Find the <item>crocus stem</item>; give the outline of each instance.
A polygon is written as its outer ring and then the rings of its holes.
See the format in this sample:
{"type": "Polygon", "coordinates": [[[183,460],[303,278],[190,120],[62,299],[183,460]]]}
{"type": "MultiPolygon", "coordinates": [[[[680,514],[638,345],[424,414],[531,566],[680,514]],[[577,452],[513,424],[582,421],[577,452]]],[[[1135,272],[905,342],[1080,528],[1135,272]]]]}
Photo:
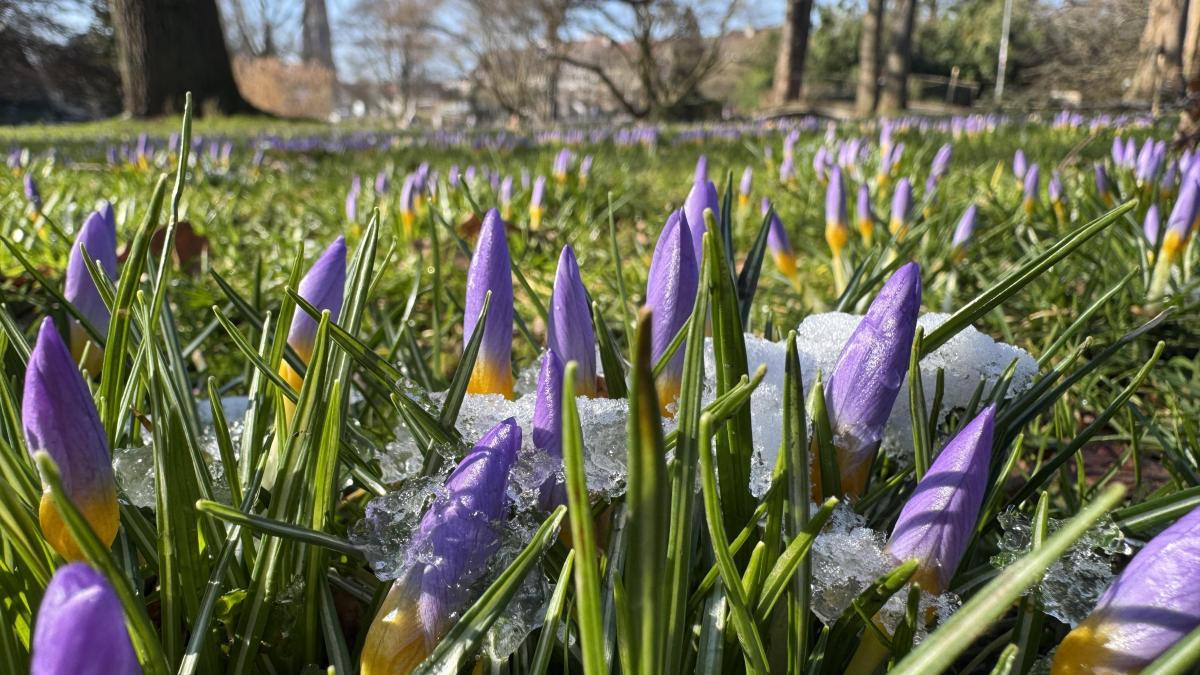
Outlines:
{"type": "Polygon", "coordinates": [[[840,252],[834,251],[832,261],[832,269],[834,278],[835,292],[839,297],[845,291],[847,284],[844,265],[840,252]]]}
{"type": "Polygon", "coordinates": [[[1153,301],[1161,300],[1165,294],[1175,256],[1167,250],[1163,250],[1160,254],[1155,264],[1147,294],[1148,300],[1153,301]]]}

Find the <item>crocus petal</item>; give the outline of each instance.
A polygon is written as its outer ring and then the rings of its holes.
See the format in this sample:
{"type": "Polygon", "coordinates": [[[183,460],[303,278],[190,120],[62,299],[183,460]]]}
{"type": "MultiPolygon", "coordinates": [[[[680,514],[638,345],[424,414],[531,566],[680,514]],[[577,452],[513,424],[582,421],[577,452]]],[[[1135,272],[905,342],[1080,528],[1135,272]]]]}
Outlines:
{"type": "Polygon", "coordinates": [[[482,341],[467,392],[481,394],[490,393],[513,397],[513,383],[511,361],[513,313],[513,293],[511,263],[504,224],[498,211],[493,208],[488,211],[483,221],[475,250],[468,270],[465,309],[464,334],[468,340],[473,333],[487,292],[492,291],[491,301],[482,341]]]}
{"type": "MultiPolygon", "coordinates": [[[[83,514],[102,543],[110,547],[118,529],[119,517],[111,457],[99,416],[88,388],[52,322],[46,318],[42,324],[26,370],[22,408],[22,419],[29,452],[46,451],[58,465],[64,490],[83,514]]],[[[48,491],[43,494],[39,510],[39,517],[44,535],[53,548],[69,560],[82,559],[82,554],[58,512],[48,491]]]]}
{"type": "Polygon", "coordinates": [[[596,340],[592,323],[590,305],[573,249],[568,245],[561,250],[553,288],[547,328],[548,346],[564,363],[574,361],[578,364],[576,381],[578,394],[592,397],[596,392],[596,340]]]}
{"type": "Polygon", "coordinates": [[[142,673],[127,629],[123,609],[115,591],[104,576],[86,563],[75,562],[63,566],[54,573],[43,595],[35,620],[30,669],[31,675],[136,675],[142,673]]]}
{"type": "Polygon", "coordinates": [[[844,247],[849,237],[847,218],[847,209],[845,197],[845,186],[840,167],[834,165],[829,173],[829,179],[826,189],[825,212],[825,235],[827,243],[835,255],[844,247]]]}
{"type": "Polygon", "coordinates": [[[1092,614],[1070,633],[1059,646],[1052,665],[1053,675],[1082,675],[1086,673],[1137,673],[1179,640],[1200,625],[1200,507],[1181,518],[1149,542],[1132,560],[1102,596],[1092,614]]]}
{"type": "Polygon", "coordinates": [[[952,240],[952,248],[961,250],[968,244],[973,235],[975,229],[978,206],[973,203],[964,212],[956,226],[952,240]]]}
{"type": "MultiPolygon", "coordinates": [[[[781,273],[789,279],[795,281],[797,276],[797,268],[796,257],[790,243],[790,239],[782,222],[777,213],[771,211],[771,219],[768,225],[768,232],[767,245],[781,273]]],[[[769,199],[763,198],[761,205],[762,212],[764,216],[771,208],[769,199]]]]}
{"type": "Polygon", "coordinates": [[[1157,203],[1152,203],[1148,208],[1144,221],[1143,226],[1144,235],[1151,246],[1154,246],[1157,242],[1161,220],[1159,210],[1157,203]]]}
{"type": "Polygon", "coordinates": [[[1019,149],[1015,151],[1012,164],[1014,174],[1019,180],[1024,178],[1027,171],[1027,161],[1023,150],[1019,149]]]}
{"type": "Polygon", "coordinates": [[[857,497],[862,493],[888,417],[900,388],[904,385],[921,299],[920,267],[911,261],[895,272],[872,302],[867,312],[843,348],[826,387],[827,406],[841,473],[841,488],[846,493],[857,497]]]}
{"type": "Polygon", "coordinates": [[[495,527],[505,516],[505,495],[509,473],[521,444],[521,430],[512,417],[494,426],[462,460],[447,479],[444,488],[423,516],[414,535],[406,558],[405,571],[393,586],[370,627],[364,644],[360,668],[363,674],[388,674],[409,672],[424,659],[453,623],[454,616],[468,604],[499,545],[495,527]]]}
{"type": "Polygon", "coordinates": [[[708,163],[707,156],[702,154],[697,160],[694,173],[694,182],[708,182],[708,163]]]}
{"type": "Polygon", "coordinates": [[[706,223],[704,213],[706,209],[712,210],[715,221],[719,223],[721,218],[720,206],[716,186],[710,181],[697,181],[693,185],[686,199],[683,211],[686,217],[686,223],[689,224],[694,256],[695,261],[702,261],[702,239],[706,229],[706,223]]]}
{"type": "Polygon", "coordinates": [[[869,244],[873,236],[874,224],[874,216],[871,210],[870,191],[868,186],[864,183],[859,186],[856,208],[858,230],[860,234],[869,244]]]}
{"type": "Polygon", "coordinates": [[[889,225],[889,231],[898,238],[902,238],[907,233],[908,220],[912,205],[912,192],[910,180],[906,177],[898,181],[893,196],[891,207],[891,213],[889,225]]]}
{"type": "MultiPolygon", "coordinates": [[[[111,279],[115,280],[117,275],[116,234],[110,207],[91,213],[80,229],[69,255],[65,278],[64,295],[83,315],[102,337],[107,336],[110,314],[86,267],[82,247],[92,259],[98,261],[100,269],[111,279]]],[[[71,320],[70,339],[72,356],[77,362],[82,358],[85,346],[91,337],[77,321],[71,320]]],[[[89,351],[89,357],[85,367],[92,374],[99,373],[103,352],[94,344],[89,351]]]]}
{"type": "Polygon", "coordinates": [[[534,447],[546,454],[548,474],[539,489],[539,507],[548,512],[558,505],[566,503],[565,485],[558,472],[562,465],[562,426],[561,419],[563,376],[564,364],[553,351],[548,350],[544,353],[537,384],[532,424],[532,438],[534,447]]]}
{"type": "Polygon", "coordinates": [[[911,559],[919,560],[919,568],[913,580],[929,592],[939,594],[945,591],[971,539],[988,482],[988,468],[994,429],[995,405],[990,405],[981,412],[947,443],[917,485],[913,494],[902,509],[887,546],[888,552],[899,562],[911,559]]]}
{"type": "MultiPolygon", "coordinates": [[[[675,336],[686,322],[694,307],[699,278],[699,272],[687,220],[682,211],[671,213],[657,242],[648,274],[645,305],[652,311],[651,331],[652,337],[652,361],[657,363],[675,336]]],[[[680,388],[683,364],[684,347],[681,346],[668,362],[656,381],[659,400],[665,413],[669,404],[677,398],[680,388]]]]}
{"type": "Polygon", "coordinates": [[[750,196],[752,188],[753,176],[753,171],[752,167],[748,166],[744,169],[739,185],[739,195],[743,195],[747,198],[750,196]]]}
{"type": "Polygon", "coordinates": [[[1037,200],[1039,187],[1040,171],[1038,164],[1030,164],[1024,175],[1023,193],[1024,201],[1024,208],[1027,213],[1032,213],[1037,200]]]}
{"type": "MultiPolygon", "coordinates": [[[[322,254],[303,277],[299,285],[298,294],[319,311],[329,310],[333,321],[337,321],[343,303],[346,272],[346,249],[344,237],[339,236],[322,254]]],[[[296,309],[289,332],[288,343],[306,363],[310,360],[317,329],[317,321],[306,312],[296,309]]]]}

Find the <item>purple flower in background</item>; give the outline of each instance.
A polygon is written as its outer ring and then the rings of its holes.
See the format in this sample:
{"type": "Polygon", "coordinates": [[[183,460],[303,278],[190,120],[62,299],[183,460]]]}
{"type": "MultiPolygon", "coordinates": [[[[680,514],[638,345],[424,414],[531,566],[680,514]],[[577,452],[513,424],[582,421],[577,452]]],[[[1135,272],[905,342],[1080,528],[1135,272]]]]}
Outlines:
{"type": "Polygon", "coordinates": [[[780,182],[786,185],[794,184],[794,159],[790,156],[785,156],[780,164],[779,171],[779,178],[780,182]]]}
{"type": "MultiPolygon", "coordinates": [[[[645,306],[652,311],[651,326],[652,362],[657,363],[693,311],[699,280],[699,271],[689,226],[682,210],[671,212],[656,244],[648,275],[645,306]]],[[[668,362],[656,381],[657,395],[665,415],[669,413],[668,406],[677,398],[680,391],[684,350],[682,345],[668,362]]]]}
{"type": "MultiPolygon", "coordinates": [[[[586,186],[590,175],[590,171],[594,160],[592,155],[588,154],[583,157],[578,168],[578,178],[580,187],[586,186]]],[[[527,171],[525,174],[525,183],[528,184],[527,171]]]]}
{"type": "Polygon", "coordinates": [[[1063,640],[1055,654],[1051,672],[1055,675],[1072,675],[1078,673],[1137,673],[1200,625],[1200,508],[1195,508],[1151,540],[1130,562],[1099,600],[1093,612],[1063,640]]]}
{"type": "Polygon", "coordinates": [[[574,360],[577,364],[576,377],[577,392],[582,395],[593,396],[597,393],[596,366],[596,340],[593,328],[589,301],[572,246],[568,245],[562,248],[555,277],[547,326],[547,338],[549,349],[557,355],[564,364],[574,360]]]}
{"type": "Polygon", "coordinates": [[[387,193],[390,185],[390,181],[389,176],[386,170],[380,170],[377,174],[375,181],[374,188],[377,196],[381,196],[387,193]]]}
{"type": "Polygon", "coordinates": [[[30,675],[138,675],[142,672],[126,626],[124,611],[115,590],[102,574],[84,562],[72,562],[57,569],[45,590],[35,620],[31,648],[30,675]]]}
{"type": "Polygon", "coordinates": [[[686,199],[683,209],[686,221],[689,226],[694,252],[694,257],[698,266],[702,260],[702,238],[706,230],[706,223],[704,213],[706,209],[712,211],[715,222],[720,223],[721,215],[719,199],[715,185],[710,181],[694,183],[686,199]]]}
{"type": "Polygon", "coordinates": [[[474,183],[477,173],[477,168],[473,165],[469,165],[466,169],[463,175],[463,179],[468,183],[474,183]]]}
{"type": "Polygon", "coordinates": [[[553,162],[552,171],[556,181],[560,185],[565,184],[572,157],[572,153],[564,147],[556,156],[553,162]]]}
{"type": "Polygon", "coordinates": [[[856,211],[858,231],[868,246],[872,244],[875,219],[871,206],[870,191],[868,185],[864,183],[859,186],[857,197],[856,211]]]}
{"type": "Polygon", "coordinates": [[[539,175],[534,181],[531,193],[529,212],[530,213],[531,227],[535,229],[539,227],[543,217],[544,211],[543,203],[546,180],[544,176],[539,175]]]}
{"type": "Polygon", "coordinates": [[[474,596],[477,585],[485,576],[500,543],[497,528],[506,518],[505,494],[510,472],[521,444],[521,431],[514,418],[507,418],[488,431],[458,465],[423,516],[409,544],[402,574],[393,584],[370,627],[363,646],[360,667],[362,675],[387,675],[410,672],[424,660],[474,596]]]}
{"type": "Polygon", "coordinates": [[[1163,257],[1168,264],[1174,262],[1196,226],[1196,222],[1200,214],[1200,184],[1193,170],[1185,176],[1177,199],[1169,216],[1161,248],[1163,257]]]}
{"type": "Polygon", "coordinates": [[[906,177],[899,180],[893,193],[889,225],[889,230],[897,239],[901,239],[907,234],[909,217],[911,213],[913,197],[910,180],[906,177]]]}
{"type": "Polygon", "coordinates": [[[740,207],[745,207],[749,205],[751,195],[753,178],[753,170],[751,166],[746,166],[740,180],[738,198],[740,207]]]}
{"type": "Polygon", "coordinates": [[[1020,180],[1024,179],[1028,165],[1025,154],[1022,149],[1017,149],[1014,154],[1012,165],[1013,172],[1019,181],[1020,180]]]}
{"type": "Polygon", "coordinates": [[[835,258],[839,256],[849,237],[849,232],[847,220],[847,209],[845,195],[845,186],[840,168],[835,165],[829,173],[829,180],[826,188],[825,211],[825,238],[835,258]]]}
{"type": "Polygon", "coordinates": [[[916,558],[920,566],[911,580],[928,592],[937,595],[945,592],[972,538],[988,483],[988,468],[993,439],[995,404],[984,409],[946,444],[917,485],[914,492],[902,509],[885,550],[898,562],[916,558]]]}
{"type": "MultiPolygon", "coordinates": [[[[7,158],[7,165],[14,173],[14,175],[18,173],[22,167],[22,151],[18,148],[14,148],[9,154],[7,158]]],[[[109,146],[110,151],[115,151],[115,149],[109,146]]]]}
{"type": "Polygon", "coordinates": [[[701,154],[698,158],[695,166],[693,182],[708,182],[708,164],[707,155],[701,154]]]}
{"type": "MultiPolygon", "coordinates": [[[[112,281],[117,278],[116,228],[113,209],[110,203],[106,202],[101,209],[90,214],[79,231],[70,252],[66,269],[64,295],[69,302],[76,307],[103,339],[107,337],[110,314],[86,267],[82,249],[86,249],[88,256],[98,262],[98,266],[112,281]]],[[[85,347],[92,338],[80,322],[71,319],[69,330],[71,352],[74,360],[78,362],[84,357],[85,347]]],[[[99,375],[104,353],[97,345],[91,344],[84,367],[92,375],[99,375]]]]}
{"type": "MultiPolygon", "coordinates": [[[[863,494],[885,425],[899,391],[904,384],[921,301],[920,267],[911,261],[896,271],[879,292],[843,348],[825,389],[825,393],[841,477],[841,489],[855,498],[863,494]]],[[[819,476],[812,484],[820,486],[819,476]]]]}
{"type": "Polygon", "coordinates": [[[1052,172],[1050,180],[1048,184],[1048,197],[1052,203],[1062,203],[1064,199],[1064,190],[1060,173],[1056,170],[1052,172]]]}
{"type": "Polygon", "coordinates": [[[493,208],[486,213],[468,270],[464,322],[464,340],[473,335],[488,290],[492,294],[482,340],[467,391],[478,394],[499,394],[511,399],[513,395],[513,382],[511,362],[513,315],[513,293],[511,263],[504,224],[499,212],[493,208]]]}
{"type": "Polygon", "coordinates": [[[450,167],[447,173],[447,179],[451,188],[458,188],[460,181],[460,171],[458,165],[456,164],[450,167]]]}
{"type": "Polygon", "coordinates": [[[764,216],[769,212],[771,213],[768,229],[767,245],[781,274],[798,287],[799,283],[797,272],[797,261],[785,228],[777,213],[771,209],[770,199],[764,197],[761,202],[761,211],[764,216]]]}
{"type": "Polygon", "coordinates": [[[1131,137],[1126,139],[1124,157],[1123,167],[1128,168],[1132,168],[1135,166],[1138,155],[1138,149],[1135,140],[1131,137]]]}
{"type": "Polygon", "coordinates": [[[1111,153],[1112,160],[1116,166],[1120,166],[1124,164],[1125,158],[1125,149],[1122,140],[1119,136],[1114,136],[1112,140],[1111,153]]]}
{"type": "Polygon", "coordinates": [[[507,222],[511,221],[512,217],[512,204],[513,182],[512,176],[505,176],[500,185],[499,197],[501,208],[502,218],[507,222]]]}
{"type": "MultiPolygon", "coordinates": [[[[823,146],[820,146],[814,154],[812,165],[813,169],[818,181],[823,181],[828,180],[830,173],[829,165],[837,163],[831,161],[828,150],[823,146]]],[[[793,178],[792,174],[789,170],[789,180],[793,178]]]]}
{"type": "Polygon", "coordinates": [[[417,206],[416,202],[418,189],[418,177],[414,174],[409,174],[403,182],[400,197],[400,214],[403,231],[406,237],[412,237],[416,216],[417,206]]]}
{"type": "Polygon", "coordinates": [[[1143,225],[1144,234],[1150,246],[1155,246],[1157,243],[1159,231],[1161,223],[1159,208],[1157,203],[1151,203],[1147,210],[1143,225]]]}
{"type": "Polygon", "coordinates": [[[361,191],[361,180],[360,176],[356,175],[352,178],[352,183],[345,200],[345,210],[347,221],[351,223],[357,222],[358,198],[361,191]]]}
{"type": "Polygon", "coordinates": [[[932,193],[947,171],[951,160],[953,147],[949,142],[940,147],[932,161],[930,173],[925,186],[926,193],[932,193]]]}
{"type": "Polygon", "coordinates": [[[977,212],[978,208],[976,204],[972,203],[962,215],[956,226],[952,240],[952,248],[955,252],[960,254],[966,247],[972,238],[976,225],[977,212]]]}
{"type": "MultiPolygon", "coordinates": [[[[48,318],[43,320],[26,369],[21,417],[29,452],[46,451],[59,467],[64,490],[84,516],[100,541],[107,547],[113,543],[120,521],[111,457],[103,428],[89,389],[52,322],[48,318]]],[[[68,560],[81,560],[83,555],[60,515],[49,490],[43,493],[39,509],[39,519],[44,537],[57,552],[68,560]]]]}
{"type": "Polygon", "coordinates": [[[547,350],[543,356],[536,389],[536,395],[532,423],[532,438],[534,447],[546,454],[546,465],[549,470],[539,489],[539,507],[546,512],[559,505],[567,503],[565,485],[560,472],[562,464],[562,424],[561,419],[564,364],[552,350],[547,350]]]}
{"type": "Polygon", "coordinates": [[[1024,175],[1023,186],[1023,207],[1026,214],[1030,215],[1034,212],[1038,198],[1040,175],[1040,170],[1038,164],[1030,164],[1024,175]]]}
{"type": "Polygon", "coordinates": [[[42,212],[43,203],[38,184],[31,173],[26,173],[23,180],[24,192],[27,199],[33,207],[35,212],[42,212]]]}

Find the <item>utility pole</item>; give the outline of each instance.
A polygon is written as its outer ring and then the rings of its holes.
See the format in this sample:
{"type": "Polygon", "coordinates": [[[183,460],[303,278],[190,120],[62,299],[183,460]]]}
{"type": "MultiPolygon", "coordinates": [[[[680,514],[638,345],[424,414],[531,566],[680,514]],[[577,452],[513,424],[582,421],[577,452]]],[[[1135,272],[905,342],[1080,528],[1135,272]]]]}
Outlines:
{"type": "Polygon", "coordinates": [[[1002,23],[1002,31],[999,49],[996,84],[994,96],[996,103],[1001,101],[1004,91],[1008,52],[1013,0],[1005,0],[1002,23]]]}

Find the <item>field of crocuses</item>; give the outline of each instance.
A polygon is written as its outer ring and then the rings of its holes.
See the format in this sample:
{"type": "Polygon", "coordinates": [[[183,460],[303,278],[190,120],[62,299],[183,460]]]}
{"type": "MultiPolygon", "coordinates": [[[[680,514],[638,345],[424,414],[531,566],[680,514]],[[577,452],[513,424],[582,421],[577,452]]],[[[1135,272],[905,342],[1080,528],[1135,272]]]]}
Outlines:
{"type": "Polygon", "coordinates": [[[1200,215],[1200,155],[1169,145],[1169,120],[1067,113],[1039,118],[988,116],[833,123],[811,118],[702,126],[600,127],[539,132],[392,132],[228,119],[0,130],[8,164],[0,181],[0,673],[873,673],[1190,673],[1200,661],[1200,289],[1192,233],[1200,215]]]}

